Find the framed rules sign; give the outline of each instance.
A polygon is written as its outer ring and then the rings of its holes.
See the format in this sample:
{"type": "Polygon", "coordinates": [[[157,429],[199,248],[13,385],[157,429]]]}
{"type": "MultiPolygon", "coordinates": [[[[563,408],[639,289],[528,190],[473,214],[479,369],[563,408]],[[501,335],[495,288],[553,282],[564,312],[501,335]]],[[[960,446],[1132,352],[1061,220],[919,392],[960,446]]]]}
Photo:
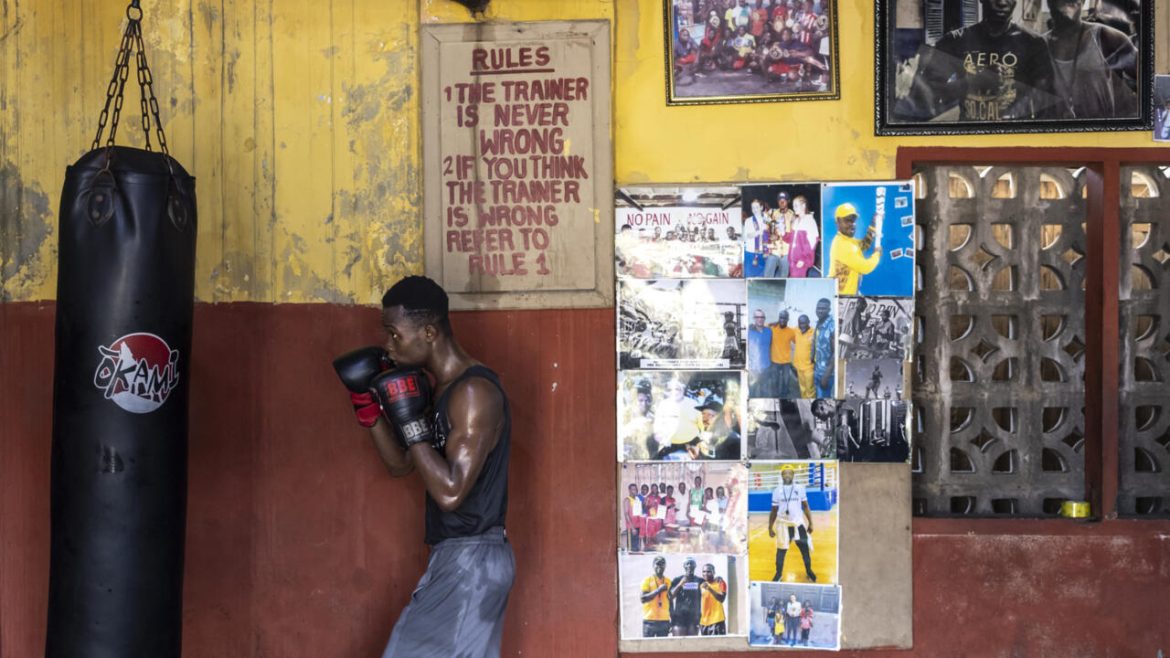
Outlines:
{"type": "Polygon", "coordinates": [[[613,170],[610,125],[611,100],[609,23],[605,21],[424,25],[422,36],[422,107],[426,273],[448,291],[453,309],[503,308],[597,307],[613,305],[613,170]]]}

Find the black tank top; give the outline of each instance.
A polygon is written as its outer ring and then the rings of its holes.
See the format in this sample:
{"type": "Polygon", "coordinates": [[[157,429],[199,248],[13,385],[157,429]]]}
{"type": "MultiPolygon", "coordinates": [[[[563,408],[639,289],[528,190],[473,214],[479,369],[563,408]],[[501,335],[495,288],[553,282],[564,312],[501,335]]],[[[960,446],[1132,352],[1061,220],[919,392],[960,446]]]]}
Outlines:
{"type": "Polygon", "coordinates": [[[507,482],[510,445],[511,417],[507,397],[495,373],[482,365],[476,365],[467,369],[447,387],[434,405],[434,426],[437,434],[433,444],[440,454],[446,457],[445,448],[451,425],[448,415],[449,398],[452,391],[465,380],[474,377],[485,378],[498,388],[503,398],[503,424],[497,443],[487,456],[477,480],[460,507],[452,512],[444,512],[428,493],[426,497],[425,540],[427,544],[434,545],[445,539],[480,534],[495,526],[504,526],[507,507],[507,482]]]}

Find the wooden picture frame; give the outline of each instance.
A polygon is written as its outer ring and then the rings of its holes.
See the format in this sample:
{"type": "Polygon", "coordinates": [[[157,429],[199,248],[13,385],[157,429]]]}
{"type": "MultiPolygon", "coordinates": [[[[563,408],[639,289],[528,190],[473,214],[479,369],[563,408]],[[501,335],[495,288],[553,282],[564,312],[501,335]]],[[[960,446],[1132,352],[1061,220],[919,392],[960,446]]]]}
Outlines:
{"type": "Polygon", "coordinates": [[[837,0],[664,0],[664,55],[667,105],[684,105],[840,99],[837,14],[837,0]]]}

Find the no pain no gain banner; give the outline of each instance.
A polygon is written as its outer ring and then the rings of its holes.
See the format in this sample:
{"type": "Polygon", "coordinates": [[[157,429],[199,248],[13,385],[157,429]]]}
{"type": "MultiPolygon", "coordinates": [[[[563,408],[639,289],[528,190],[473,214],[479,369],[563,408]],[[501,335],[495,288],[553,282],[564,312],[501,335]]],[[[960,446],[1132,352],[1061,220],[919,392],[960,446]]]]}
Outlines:
{"type": "Polygon", "coordinates": [[[486,24],[425,27],[423,119],[426,187],[425,209],[427,273],[441,282],[459,308],[578,306],[606,305],[612,300],[612,223],[602,220],[612,213],[612,157],[609,136],[610,101],[608,27],[607,22],[486,24]]]}

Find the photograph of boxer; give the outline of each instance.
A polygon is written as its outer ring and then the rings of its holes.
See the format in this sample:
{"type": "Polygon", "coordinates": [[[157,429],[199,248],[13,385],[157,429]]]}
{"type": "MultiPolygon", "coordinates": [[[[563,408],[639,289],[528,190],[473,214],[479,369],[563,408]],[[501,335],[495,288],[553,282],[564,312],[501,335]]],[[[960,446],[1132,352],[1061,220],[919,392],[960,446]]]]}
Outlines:
{"type": "Polygon", "coordinates": [[[837,461],[803,461],[768,463],[751,462],[749,477],[749,572],[751,581],[819,583],[838,583],[839,470],[837,461]]]}
{"type": "Polygon", "coordinates": [[[841,298],[840,305],[840,358],[848,360],[861,359],[886,359],[905,360],[910,352],[913,299],[867,297],[841,298]]]}
{"type": "Polygon", "coordinates": [[[367,429],[390,476],[401,477],[417,471],[425,488],[425,542],[432,547],[426,572],[395,625],[382,658],[499,654],[504,614],[515,571],[513,552],[505,534],[511,418],[507,397],[496,374],[461,348],[448,321],[448,295],[436,282],[421,276],[409,276],[396,283],[382,297],[382,323],[387,337],[384,347],[366,347],[338,357],[333,366],[349,392],[359,424],[367,429]],[[462,565],[473,559],[477,569],[462,569],[462,565]]]}

